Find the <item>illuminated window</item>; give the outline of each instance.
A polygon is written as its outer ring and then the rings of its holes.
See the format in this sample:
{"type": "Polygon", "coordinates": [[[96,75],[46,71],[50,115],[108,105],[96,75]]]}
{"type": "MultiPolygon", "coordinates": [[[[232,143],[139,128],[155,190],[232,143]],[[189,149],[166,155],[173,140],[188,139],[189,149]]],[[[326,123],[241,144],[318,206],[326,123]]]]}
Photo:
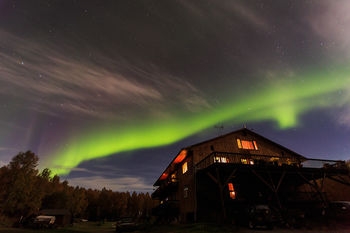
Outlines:
{"type": "Polygon", "coordinates": [[[241,141],[243,149],[254,149],[253,142],[251,141],[243,140],[241,141]]]}
{"type": "Polygon", "coordinates": [[[258,150],[258,147],[256,141],[253,141],[254,146],[255,150],[258,150]]]}
{"type": "Polygon", "coordinates": [[[176,175],[174,172],[171,176],[171,182],[176,182],[177,181],[176,176],[176,175]]]}
{"type": "Polygon", "coordinates": [[[234,191],[233,184],[232,183],[228,183],[229,191],[234,191]]]}
{"type": "Polygon", "coordinates": [[[160,178],[160,180],[163,180],[167,178],[168,176],[168,174],[167,173],[163,173],[160,178]]]}
{"type": "Polygon", "coordinates": [[[189,190],[187,186],[184,186],[184,198],[187,198],[188,196],[188,190],[189,190]]]}
{"type": "Polygon", "coordinates": [[[243,164],[248,164],[246,165],[250,164],[248,165],[254,165],[254,160],[252,159],[243,159],[242,157],[241,162],[243,164]]]}
{"type": "Polygon", "coordinates": [[[229,193],[231,199],[235,199],[236,198],[236,194],[232,183],[228,183],[229,193]]]}
{"type": "Polygon", "coordinates": [[[186,161],[182,166],[182,168],[183,174],[187,172],[188,170],[188,166],[186,161]]]}
{"type": "Polygon", "coordinates": [[[175,164],[180,163],[186,158],[187,152],[186,150],[182,150],[175,159],[174,162],[175,164]]]}
{"type": "Polygon", "coordinates": [[[258,147],[256,141],[244,140],[237,139],[237,144],[239,149],[243,149],[258,150],[258,147]]]}
{"type": "Polygon", "coordinates": [[[239,149],[243,148],[242,147],[241,140],[239,139],[237,139],[237,144],[239,149]]]}
{"type": "Polygon", "coordinates": [[[217,163],[227,163],[230,161],[225,157],[220,157],[216,156],[215,158],[214,156],[214,162],[217,163]]]}
{"type": "Polygon", "coordinates": [[[248,160],[246,159],[241,159],[241,163],[244,164],[248,164],[248,160]]]}

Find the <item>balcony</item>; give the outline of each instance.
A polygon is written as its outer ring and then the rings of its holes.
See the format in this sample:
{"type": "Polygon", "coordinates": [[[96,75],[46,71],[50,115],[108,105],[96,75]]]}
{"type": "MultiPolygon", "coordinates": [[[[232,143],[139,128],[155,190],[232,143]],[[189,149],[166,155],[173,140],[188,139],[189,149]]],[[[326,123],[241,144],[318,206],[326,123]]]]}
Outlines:
{"type": "Polygon", "coordinates": [[[259,155],[251,154],[245,154],[222,152],[213,152],[195,165],[198,170],[204,169],[214,164],[237,164],[249,166],[281,166],[311,168],[320,168],[332,170],[342,170],[346,169],[345,161],[333,160],[312,159],[302,158],[287,156],[259,155]]]}
{"type": "Polygon", "coordinates": [[[153,199],[163,199],[167,197],[171,194],[177,191],[178,187],[178,180],[176,179],[172,179],[169,181],[164,181],[151,195],[153,199]]]}

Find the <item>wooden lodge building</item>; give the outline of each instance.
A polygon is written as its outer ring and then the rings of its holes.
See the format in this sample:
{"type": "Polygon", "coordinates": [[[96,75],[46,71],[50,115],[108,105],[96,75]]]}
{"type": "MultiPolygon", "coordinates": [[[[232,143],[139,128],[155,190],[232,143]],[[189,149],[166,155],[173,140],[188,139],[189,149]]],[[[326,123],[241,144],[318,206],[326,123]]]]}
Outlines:
{"type": "Polygon", "coordinates": [[[172,161],[154,184],[157,188],[152,195],[152,198],[160,201],[160,205],[154,209],[154,213],[171,221],[176,219],[180,222],[207,221],[218,221],[230,218],[239,203],[263,203],[280,210],[297,201],[306,200],[317,200],[326,204],[327,200],[322,181],[327,178],[342,182],[341,175],[349,173],[344,161],[309,159],[258,134],[245,128],[238,130],[182,149],[172,161]],[[308,185],[312,193],[300,192],[298,187],[308,185]],[[316,180],[323,180],[317,183],[316,180]]]}

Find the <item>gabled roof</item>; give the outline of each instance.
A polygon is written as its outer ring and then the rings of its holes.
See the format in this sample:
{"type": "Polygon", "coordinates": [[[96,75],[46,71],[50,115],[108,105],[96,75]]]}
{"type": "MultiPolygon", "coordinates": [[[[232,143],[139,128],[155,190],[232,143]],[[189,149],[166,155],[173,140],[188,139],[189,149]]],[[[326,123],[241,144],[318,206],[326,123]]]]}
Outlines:
{"type": "Polygon", "coordinates": [[[154,184],[154,186],[158,186],[160,181],[163,179],[161,178],[165,176],[164,175],[171,167],[178,156],[185,150],[189,150],[194,147],[222,138],[223,138],[232,134],[235,134],[239,132],[245,132],[254,136],[255,137],[260,138],[292,154],[303,159],[305,159],[305,157],[271,140],[246,128],[242,128],[235,131],[209,139],[186,147],[181,149],[179,152],[170,163],[161,175],[154,184]]]}
{"type": "Polygon", "coordinates": [[[271,140],[253,131],[246,128],[242,128],[232,132],[207,140],[191,145],[185,148],[185,149],[189,149],[196,146],[210,142],[216,140],[220,138],[223,138],[232,134],[235,134],[239,132],[244,132],[251,134],[256,137],[260,138],[274,145],[295,155],[296,156],[303,158],[306,158],[300,154],[293,151],[271,140]]]}
{"type": "Polygon", "coordinates": [[[167,172],[167,170],[171,169],[171,167],[174,163],[175,160],[180,156],[183,151],[185,151],[184,147],[183,149],[181,149],[178,153],[172,160],[167,167],[162,173],[161,175],[154,184],[153,186],[158,186],[160,181],[163,180],[163,177],[166,176],[165,178],[170,174],[165,173],[167,172]]]}

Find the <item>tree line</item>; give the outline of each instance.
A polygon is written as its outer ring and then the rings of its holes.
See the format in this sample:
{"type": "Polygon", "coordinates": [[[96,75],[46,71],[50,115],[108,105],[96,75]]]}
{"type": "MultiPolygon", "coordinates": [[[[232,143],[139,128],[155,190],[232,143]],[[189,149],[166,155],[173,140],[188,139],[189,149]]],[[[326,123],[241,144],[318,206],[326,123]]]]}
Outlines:
{"type": "Polygon", "coordinates": [[[51,172],[48,168],[40,172],[37,168],[39,159],[33,152],[29,151],[24,153],[20,153],[13,158],[9,164],[0,168],[0,215],[15,219],[21,217],[26,218],[36,215],[43,209],[68,209],[74,218],[82,218],[95,221],[104,220],[113,220],[125,216],[143,218],[148,218],[151,214],[153,203],[149,193],[123,192],[117,192],[104,188],[101,190],[95,190],[70,186],[67,181],[61,181],[59,176],[56,175],[52,176],[51,172]]]}

